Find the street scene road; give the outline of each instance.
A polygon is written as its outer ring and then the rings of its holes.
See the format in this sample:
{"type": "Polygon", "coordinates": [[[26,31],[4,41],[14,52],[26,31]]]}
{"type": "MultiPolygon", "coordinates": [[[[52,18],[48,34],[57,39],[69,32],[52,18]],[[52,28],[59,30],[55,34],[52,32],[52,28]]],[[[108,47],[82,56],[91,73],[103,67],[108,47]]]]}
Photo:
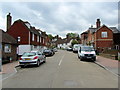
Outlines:
{"type": "Polygon", "coordinates": [[[112,73],[106,70],[93,62],[84,61],[80,61],[80,58],[79,60],[76,53],[75,53],[63,50],[58,50],[58,52],[56,52],[54,56],[46,58],[46,63],[41,64],[39,67],[29,66],[28,66],[24,68],[17,67],[17,73],[10,77],[2,81],[2,87],[5,88],[118,88],[118,77],[112,73]]]}

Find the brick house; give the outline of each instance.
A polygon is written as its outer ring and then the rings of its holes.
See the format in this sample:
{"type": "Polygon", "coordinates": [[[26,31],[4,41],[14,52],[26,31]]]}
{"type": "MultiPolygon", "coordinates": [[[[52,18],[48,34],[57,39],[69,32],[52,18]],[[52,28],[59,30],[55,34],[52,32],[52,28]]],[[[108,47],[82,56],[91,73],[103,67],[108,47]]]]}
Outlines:
{"type": "Polygon", "coordinates": [[[68,47],[72,47],[72,41],[74,40],[78,41],[79,45],[81,42],[81,40],[78,40],[77,37],[72,38],[68,35],[65,36],[67,37],[63,39],[59,38],[57,42],[58,42],[57,47],[60,48],[67,49],[68,47]]]}
{"type": "Polygon", "coordinates": [[[1,45],[2,43],[1,47],[2,51],[2,62],[6,62],[7,60],[7,62],[11,60],[11,61],[16,60],[17,60],[17,48],[18,44],[16,39],[15,39],[7,33],[0,29],[0,33],[2,36],[2,40],[1,45]]]}
{"type": "Polygon", "coordinates": [[[41,31],[41,30],[34,28],[36,27],[31,26],[29,22],[22,21],[21,19],[17,20],[11,25],[9,23],[11,23],[11,19],[10,16],[11,18],[10,14],[6,16],[8,17],[6,18],[9,18],[7,22],[9,22],[7,23],[8,25],[6,26],[10,25],[7,30],[7,33],[14,37],[18,42],[19,43],[18,52],[19,55],[22,55],[24,52],[33,50],[34,49],[39,49],[45,46],[46,46],[46,33],[41,31]]]}
{"type": "Polygon", "coordinates": [[[86,31],[82,33],[81,36],[81,43],[84,45],[86,45],[88,36],[88,31],[86,31]]]}
{"type": "Polygon", "coordinates": [[[118,44],[117,47],[118,48],[120,47],[118,46],[120,42],[116,43],[114,42],[116,41],[115,37],[119,37],[120,36],[119,32],[120,34],[120,31],[115,27],[107,27],[106,25],[102,25],[101,27],[101,23],[100,19],[97,19],[96,25],[96,29],[95,27],[94,29],[92,25],[86,32],[87,33],[82,33],[81,36],[82,41],[83,41],[88,45],[93,45],[95,48],[96,49],[100,51],[100,52],[106,49],[110,49],[116,47],[116,44],[118,44]],[[84,38],[85,35],[86,38],[84,38]]]}

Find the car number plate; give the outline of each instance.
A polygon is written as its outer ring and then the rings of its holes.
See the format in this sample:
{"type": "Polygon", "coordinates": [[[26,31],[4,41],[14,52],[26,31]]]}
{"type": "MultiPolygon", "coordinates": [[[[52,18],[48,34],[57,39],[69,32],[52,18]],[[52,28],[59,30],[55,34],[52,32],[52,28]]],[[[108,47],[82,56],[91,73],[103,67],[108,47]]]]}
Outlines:
{"type": "Polygon", "coordinates": [[[24,60],[32,60],[28,58],[27,58],[24,60]]]}
{"type": "Polygon", "coordinates": [[[87,57],[89,59],[92,57],[87,57]]]}

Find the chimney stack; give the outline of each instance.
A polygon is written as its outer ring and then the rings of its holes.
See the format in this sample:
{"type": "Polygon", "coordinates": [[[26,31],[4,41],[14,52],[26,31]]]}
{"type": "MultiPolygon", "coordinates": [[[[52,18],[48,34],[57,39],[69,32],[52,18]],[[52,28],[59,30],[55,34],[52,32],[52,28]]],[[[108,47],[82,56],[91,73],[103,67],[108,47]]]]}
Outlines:
{"type": "Polygon", "coordinates": [[[59,36],[59,35],[57,35],[56,37],[58,40],[59,36]]]}
{"type": "Polygon", "coordinates": [[[67,40],[69,37],[68,33],[66,36],[67,40]]]}
{"type": "Polygon", "coordinates": [[[7,16],[7,31],[10,27],[12,22],[12,18],[10,14],[11,14],[10,12],[7,16]]]}
{"type": "Polygon", "coordinates": [[[97,28],[99,28],[101,23],[99,18],[98,20],[97,18],[96,27],[97,28]]]}

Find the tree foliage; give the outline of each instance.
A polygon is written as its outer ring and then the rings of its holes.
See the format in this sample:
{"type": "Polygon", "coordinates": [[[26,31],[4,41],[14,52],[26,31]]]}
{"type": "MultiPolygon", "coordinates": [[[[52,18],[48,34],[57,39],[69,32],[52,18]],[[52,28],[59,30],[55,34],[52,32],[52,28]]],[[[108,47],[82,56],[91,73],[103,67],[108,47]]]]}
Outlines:
{"type": "Polygon", "coordinates": [[[80,43],[76,40],[73,40],[71,44],[72,44],[72,47],[75,43],[76,44],[80,43]]]}
{"type": "Polygon", "coordinates": [[[76,38],[79,37],[79,34],[75,33],[67,33],[68,36],[72,38],[76,38]]]}
{"type": "Polygon", "coordinates": [[[48,34],[48,36],[52,41],[53,37],[51,34],[48,34]]]}

